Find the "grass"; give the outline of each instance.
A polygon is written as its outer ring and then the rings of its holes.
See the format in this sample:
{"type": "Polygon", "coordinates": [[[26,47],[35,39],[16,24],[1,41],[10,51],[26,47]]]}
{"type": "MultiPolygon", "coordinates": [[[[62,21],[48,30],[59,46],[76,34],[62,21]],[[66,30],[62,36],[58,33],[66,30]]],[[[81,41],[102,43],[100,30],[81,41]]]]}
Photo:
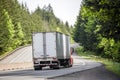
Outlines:
{"type": "Polygon", "coordinates": [[[3,52],[0,56],[0,60],[7,56],[9,52],[7,52],[5,53],[3,55],[3,52]]]}
{"type": "Polygon", "coordinates": [[[100,56],[96,56],[95,53],[88,51],[84,52],[82,47],[80,47],[76,49],[77,52],[79,56],[83,57],[83,58],[92,60],[103,63],[105,65],[106,69],[109,69],[107,70],[111,71],[116,74],[120,76],[120,63],[116,62],[113,61],[109,59],[103,58],[100,56]]]}

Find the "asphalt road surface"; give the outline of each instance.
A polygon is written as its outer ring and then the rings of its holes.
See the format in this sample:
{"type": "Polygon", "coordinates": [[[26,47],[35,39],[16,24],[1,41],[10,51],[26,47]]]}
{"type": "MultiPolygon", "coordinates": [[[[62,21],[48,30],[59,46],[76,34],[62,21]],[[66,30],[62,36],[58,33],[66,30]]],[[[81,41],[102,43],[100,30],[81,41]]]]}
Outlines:
{"type": "MultiPolygon", "coordinates": [[[[6,71],[1,70],[0,73],[0,80],[22,80],[20,79],[25,80],[44,80],[48,79],[53,80],[120,80],[120,78],[114,74],[106,70],[102,64],[100,63],[95,62],[88,60],[84,59],[80,57],[75,54],[72,55],[72,56],[74,60],[74,62],[73,67],[67,68],[60,67],[62,68],[58,69],[53,69],[53,70],[48,67],[43,68],[43,70],[34,71],[32,66],[31,64],[31,68],[21,69],[5,70],[6,71]],[[60,76],[62,77],[59,77],[60,76]]],[[[5,64],[11,64],[15,65],[15,63],[22,63],[26,64],[28,62],[32,63],[32,48],[31,46],[27,46],[27,47],[22,48],[16,51],[11,55],[7,57],[1,61],[0,62],[0,68],[3,63],[5,67],[5,64]]],[[[78,46],[78,44],[74,44],[74,45],[71,46],[74,47],[78,46]]],[[[18,65],[15,66],[19,67],[18,65]]],[[[7,66],[10,67],[12,66],[7,66]]],[[[26,66],[25,64],[24,66],[26,66]]]]}
{"type": "Polygon", "coordinates": [[[66,75],[58,77],[55,77],[47,80],[120,80],[120,76],[116,75],[111,72],[107,70],[106,70],[104,66],[99,66],[101,67],[98,67],[91,69],[78,72],[66,75]]]}
{"type": "Polygon", "coordinates": [[[74,64],[73,67],[67,68],[62,67],[59,69],[53,69],[53,70],[48,67],[43,68],[43,70],[34,71],[33,68],[29,69],[19,70],[5,71],[1,71],[0,74],[0,80],[14,80],[18,79],[16,80],[22,80],[20,79],[24,80],[28,79],[26,80],[40,80],[44,78],[45,79],[54,77],[61,76],[73,73],[80,71],[86,70],[100,66],[102,65],[99,63],[94,62],[89,60],[86,60],[81,58],[75,54],[73,56],[74,60],[74,64]]]}

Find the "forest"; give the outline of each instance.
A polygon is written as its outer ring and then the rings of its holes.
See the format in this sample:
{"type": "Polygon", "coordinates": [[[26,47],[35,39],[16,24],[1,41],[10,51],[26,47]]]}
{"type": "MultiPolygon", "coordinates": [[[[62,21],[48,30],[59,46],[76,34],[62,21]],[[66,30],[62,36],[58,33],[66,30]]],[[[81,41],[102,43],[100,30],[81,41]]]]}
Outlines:
{"type": "Polygon", "coordinates": [[[69,26],[68,22],[65,23],[55,16],[54,13],[52,6],[50,4],[41,8],[38,6],[34,12],[30,12],[25,3],[24,4],[20,4],[17,0],[0,0],[0,55],[5,54],[3,53],[9,52],[19,47],[19,46],[23,46],[29,44],[31,44],[32,40],[32,38],[31,37],[33,32],[41,32],[54,31],[58,31],[63,33],[68,34],[70,35],[72,30],[72,26],[69,26]]]}
{"type": "Polygon", "coordinates": [[[73,32],[73,37],[76,42],[80,43],[80,45],[84,47],[84,51],[88,50],[96,53],[96,55],[99,55],[105,58],[108,58],[114,60],[112,61],[120,62],[120,0],[83,0],[82,3],[79,13],[78,18],[77,16],[77,21],[75,25],[74,34],[73,32]]]}
{"type": "Polygon", "coordinates": [[[82,4],[80,8],[79,14],[77,17],[76,23],[75,23],[74,27],[69,25],[67,21],[65,23],[55,16],[54,11],[51,5],[50,4],[41,8],[38,6],[34,12],[30,12],[26,4],[21,4],[16,0],[0,0],[0,55],[5,54],[3,53],[9,52],[19,47],[19,46],[23,46],[29,44],[31,44],[32,40],[32,38],[31,37],[33,32],[39,32],[54,31],[58,31],[67,34],[71,35],[72,34],[73,39],[78,43],[82,46],[84,47],[84,51],[91,51],[96,53],[96,55],[99,55],[106,58],[112,59],[113,61],[120,62],[120,0],[82,0],[82,4]]]}

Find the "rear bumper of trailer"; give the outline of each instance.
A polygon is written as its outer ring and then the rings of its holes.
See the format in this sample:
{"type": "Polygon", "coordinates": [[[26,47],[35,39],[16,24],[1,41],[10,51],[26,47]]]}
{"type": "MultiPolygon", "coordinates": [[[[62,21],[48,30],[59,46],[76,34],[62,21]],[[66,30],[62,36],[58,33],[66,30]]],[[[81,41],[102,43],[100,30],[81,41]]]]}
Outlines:
{"type": "Polygon", "coordinates": [[[58,61],[38,61],[40,62],[35,63],[37,62],[34,62],[34,66],[53,66],[51,65],[55,66],[53,65],[58,65],[58,61]]]}

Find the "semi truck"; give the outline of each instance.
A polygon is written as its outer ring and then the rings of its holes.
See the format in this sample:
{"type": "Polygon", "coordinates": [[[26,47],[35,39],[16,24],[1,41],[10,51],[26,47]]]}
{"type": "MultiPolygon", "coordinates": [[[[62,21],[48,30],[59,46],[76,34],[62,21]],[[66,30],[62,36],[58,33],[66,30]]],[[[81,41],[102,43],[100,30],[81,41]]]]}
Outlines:
{"type": "Polygon", "coordinates": [[[71,52],[70,47],[69,36],[65,34],[58,32],[36,32],[38,33],[33,33],[32,36],[32,48],[33,58],[34,70],[42,70],[43,67],[49,66],[51,70],[52,69],[58,69],[63,66],[64,67],[72,67],[73,63],[73,58],[71,57],[72,51],[71,52]]]}

